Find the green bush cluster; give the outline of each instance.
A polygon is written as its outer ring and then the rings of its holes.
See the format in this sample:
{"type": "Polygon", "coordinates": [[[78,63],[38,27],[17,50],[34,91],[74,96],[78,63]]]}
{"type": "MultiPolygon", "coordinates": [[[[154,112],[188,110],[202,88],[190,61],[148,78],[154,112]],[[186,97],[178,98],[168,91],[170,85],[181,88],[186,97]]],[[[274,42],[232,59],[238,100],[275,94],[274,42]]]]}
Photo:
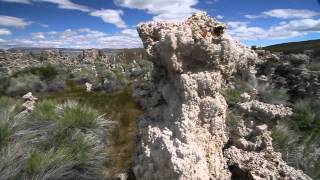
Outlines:
{"type": "Polygon", "coordinates": [[[239,90],[235,89],[226,89],[221,92],[224,97],[225,97],[226,101],[230,104],[236,104],[240,102],[241,100],[241,92],[239,90]]]}
{"type": "MultiPolygon", "coordinates": [[[[108,177],[112,177],[120,173],[125,169],[129,168],[132,162],[132,155],[134,154],[135,144],[134,138],[136,133],[136,118],[140,116],[142,112],[139,106],[135,102],[132,97],[132,92],[131,88],[128,88],[123,91],[114,93],[96,92],[87,92],[84,90],[77,90],[51,93],[45,98],[60,101],[67,99],[76,99],[79,103],[93,108],[108,115],[112,120],[117,121],[117,128],[113,128],[111,133],[112,139],[112,146],[108,148],[108,152],[112,154],[110,162],[108,161],[107,167],[108,177]]],[[[64,133],[58,133],[57,136],[58,138],[61,134],[63,135],[64,133]]],[[[54,143],[54,139],[49,141],[54,143]]],[[[63,139],[62,137],[57,139],[63,139]]]]}
{"type": "Polygon", "coordinates": [[[293,115],[291,117],[292,120],[295,124],[299,130],[304,131],[318,131],[316,130],[320,129],[320,103],[319,101],[305,100],[299,100],[295,105],[295,107],[293,115]]]}
{"type": "Polygon", "coordinates": [[[15,116],[17,112],[21,111],[22,107],[21,108],[21,103],[18,101],[13,100],[12,98],[4,97],[0,97],[0,149],[4,146],[9,142],[11,137],[14,133],[15,129],[15,116]]]}
{"type": "Polygon", "coordinates": [[[320,179],[320,172],[318,171],[320,166],[320,156],[317,152],[320,147],[320,141],[319,143],[320,133],[320,102],[316,100],[310,100],[300,100],[296,102],[294,108],[293,113],[290,118],[282,120],[273,128],[272,132],[273,142],[275,149],[281,152],[284,160],[285,160],[291,165],[301,169],[310,176],[315,179],[320,179]]]}
{"type": "Polygon", "coordinates": [[[242,101],[242,99],[241,94],[247,92],[245,93],[252,94],[253,94],[254,90],[253,86],[252,86],[248,83],[244,81],[236,79],[234,85],[235,83],[235,87],[233,88],[223,89],[221,92],[221,93],[225,98],[229,105],[230,104],[236,104],[242,101]]]}
{"type": "Polygon", "coordinates": [[[268,85],[270,86],[265,85],[267,86],[258,86],[258,93],[261,98],[262,101],[267,103],[274,104],[286,104],[287,102],[290,98],[288,94],[286,89],[280,88],[273,88],[275,87],[268,85]]]}
{"type": "Polygon", "coordinates": [[[50,65],[45,65],[37,67],[28,68],[15,73],[13,75],[1,78],[0,94],[4,95],[15,96],[21,96],[29,92],[38,93],[47,91],[63,89],[64,87],[64,79],[67,74],[63,68],[58,67],[50,65]]]}
{"type": "Polygon", "coordinates": [[[49,81],[54,79],[58,75],[58,71],[54,66],[50,65],[43,65],[45,66],[35,67],[30,68],[17,72],[11,76],[16,78],[17,77],[26,74],[32,74],[39,77],[41,81],[49,81]]]}
{"type": "Polygon", "coordinates": [[[0,179],[98,179],[102,177],[102,169],[107,157],[105,153],[106,144],[105,140],[111,132],[108,133],[108,128],[112,127],[113,123],[105,119],[96,111],[91,108],[81,105],[78,103],[69,101],[61,104],[54,101],[45,100],[38,103],[31,114],[22,114],[18,111],[13,111],[15,106],[5,106],[0,102],[0,113],[12,111],[13,115],[6,119],[1,119],[0,127],[1,131],[0,138],[0,179]],[[2,122],[8,122],[4,126],[2,122]],[[10,152],[16,152],[10,155],[10,152]],[[19,150],[23,147],[23,151],[19,150]]]}
{"type": "Polygon", "coordinates": [[[94,83],[96,80],[95,73],[92,68],[92,66],[84,65],[86,66],[82,66],[78,68],[80,69],[72,73],[71,78],[73,80],[77,82],[87,82],[94,83]]]}
{"type": "Polygon", "coordinates": [[[28,92],[41,92],[46,88],[46,84],[42,81],[40,80],[39,76],[32,74],[21,74],[21,75],[11,78],[9,82],[9,85],[6,90],[6,94],[10,95],[11,96],[21,96],[27,93],[28,92]]]}

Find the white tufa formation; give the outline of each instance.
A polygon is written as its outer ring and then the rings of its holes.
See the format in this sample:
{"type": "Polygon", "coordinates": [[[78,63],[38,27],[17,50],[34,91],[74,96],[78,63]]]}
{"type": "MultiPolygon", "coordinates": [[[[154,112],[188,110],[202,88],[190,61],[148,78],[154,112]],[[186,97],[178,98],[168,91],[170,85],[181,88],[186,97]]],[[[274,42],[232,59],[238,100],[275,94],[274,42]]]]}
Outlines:
{"type": "Polygon", "coordinates": [[[33,111],[36,101],[37,100],[39,99],[35,97],[32,94],[32,92],[30,92],[26,94],[21,98],[23,98],[25,102],[21,105],[25,108],[25,110],[29,112],[33,111]]]}
{"type": "Polygon", "coordinates": [[[92,90],[92,84],[87,82],[85,84],[86,88],[86,92],[91,92],[92,90]]]}
{"type": "Polygon", "coordinates": [[[223,148],[228,140],[225,127],[225,122],[227,106],[225,99],[219,92],[221,86],[233,73],[238,72],[248,79],[252,77],[250,73],[256,54],[251,50],[240,44],[225,33],[226,25],[208,17],[206,13],[201,12],[193,15],[186,22],[180,23],[153,22],[139,26],[138,31],[147,51],[154,63],[153,77],[155,86],[146,109],[146,113],[139,123],[139,141],[134,170],[137,179],[215,179],[230,179],[230,173],[223,155],[223,148]]]}
{"type": "Polygon", "coordinates": [[[249,129],[242,119],[243,125],[239,135],[228,142],[235,144],[225,145],[229,139],[226,126],[226,116],[227,104],[224,97],[220,93],[221,86],[230,83],[233,74],[237,74],[244,80],[255,82],[255,63],[257,56],[255,52],[235,41],[225,32],[226,26],[212,18],[208,17],[206,13],[200,12],[191,16],[187,21],[180,23],[154,22],[142,24],[138,27],[138,31],[147,52],[154,64],[153,75],[153,88],[141,101],[146,113],[139,121],[136,155],[133,170],[137,179],[143,179],[148,180],[152,179],[159,180],[177,179],[220,180],[231,179],[231,170],[234,180],[236,173],[230,169],[238,169],[252,179],[263,179],[259,171],[271,165],[270,170],[260,171],[270,173],[263,177],[289,177],[293,179],[309,179],[306,175],[286,165],[279,155],[271,157],[270,162],[265,155],[273,151],[270,133],[266,124],[252,122],[249,129]],[[253,140],[244,138],[252,135],[253,140]],[[277,167],[276,161],[283,167],[277,167]],[[259,163],[266,165],[259,168],[259,163]],[[247,152],[242,156],[240,152],[247,152]]]}
{"type": "Polygon", "coordinates": [[[279,105],[269,104],[255,100],[252,101],[239,104],[240,108],[246,112],[251,113],[256,113],[261,119],[261,116],[265,117],[265,119],[284,118],[284,117],[292,115],[292,108],[288,107],[285,107],[285,106],[281,104],[279,105]]]}

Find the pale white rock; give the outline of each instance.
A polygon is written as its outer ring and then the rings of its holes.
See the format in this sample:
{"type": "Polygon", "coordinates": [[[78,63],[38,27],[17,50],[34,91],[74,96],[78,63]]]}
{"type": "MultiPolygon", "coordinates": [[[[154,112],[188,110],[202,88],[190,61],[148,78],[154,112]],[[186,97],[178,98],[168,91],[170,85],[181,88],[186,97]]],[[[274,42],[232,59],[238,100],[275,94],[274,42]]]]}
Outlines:
{"type": "MultiPolygon", "coordinates": [[[[226,126],[226,118],[227,104],[224,97],[220,93],[221,87],[226,85],[232,80],[232,76],[236,73],[246,80],[254,84],[256,80],[254,67],[258,54],[234,40],[225,32],[226,26],[215,19],[211,18],[204,12],[197,12],[184,22],[177,23],[157,22],[144,23],[138,26],[138,33],[150,58],[154,64],[152,75],[153,82],[152,89],[143,95],[142,105],[145,110],[145,115],[139,119],[138,124],[137,147],[133,170],[137,179],[148,180],[190,180],[224,180],[231,179],[230,168],[234,166],[249,174],[251,179],[277,179],[285,175],[294,179],[309,179],[302,172],[288,166],[281,160],[281,156],[273,151],[271,134],[267,126],[253,119],[236,119],[239,126],[235,128],[234,137],[230,137],[230,142],[237,146],[225,147],[229,139],[226,126]],[[269,161],[267,152],[278,156],[269,161]],[[284,167],[277,167],[276,160],[284,167]]],[[[268,116],[284,116],[292,113],[290,108],[251,101],[242,105],[244,110],[250,113],[254,111],[261,112],[268,116]]]]}
{"type": "Polygon", "coordinates": [[[285,105],[279,104],[281,105],[270,104],[262,102],[256,100],[252,100],[252,101],[239,104],[240,108],[241,108],[246,112],[250,113],[254,113],[261,117],[262,118],[272,119],[275,118],[283,118],[292,114],[292,108],[288,107],[283,106],[285,105]]]}
{"type": "Polygon", "coordinates": [[[21,98],[23,98],[25,102],[21,105],[25,108],[25,110],[29,112],[33,111],[35,103],[37,102],[35,101],[39,99],[35,97],[32,94],[32,92],[30,92],[26,94],[21,98]]]}
{"type": "Polygon", "coordinates": [[[250,79],[252,75],[249,69],[254,65],[254,61],[257,56],[253,51],[234,40],[225,32],[226,25],[208,17],[206,13],[201,12],[193,14],[187,21],[180,23],[152,22],[139,25],[138,31],[149,56],[154,63],[153,77],[154,88],[150,96],[150,100],[144,100],[144,107],[147,113],[139,121],[138,144],[135,161],[135,165],[133,169],[137,179],[164,179],[201,179],[205,180],[212,179],[230,179],[230,174],[223,153],[223,148],[228,140],[225,123],[227,105],[225,99],[219,92],[224,81],[237,72],[250,79]]]}
{"type": "Polygon", "coordinates": [[[240,97],[247,101],[250,100],[251,96],[247,93],[245,92],[241,94],[240,97]]]}
{"type": "Polygon", "coordinates": [[[224,154],[227,158],[233,160],[229,162],[232,167],[234,164],[237,169],[238,167],[238,171],[243,171],[244,174],[246,174],[248,179],[259,180],[284,179],[305,180],[311,180],[311,178],[305,175],[301,170],[297,170],[292,167],[288,166],[282,159],[281,154],[273,151],[262,151],[258,152],[254,151],[246,151],[238,148],[233,146],[225,150],[224,154]]]}
{"type": "Polygon", "coordinates": [[[85,83],[86,89],[87,92],[91,92],[92,90],[92,84],[91,84],[87,82],[85,83]]]}

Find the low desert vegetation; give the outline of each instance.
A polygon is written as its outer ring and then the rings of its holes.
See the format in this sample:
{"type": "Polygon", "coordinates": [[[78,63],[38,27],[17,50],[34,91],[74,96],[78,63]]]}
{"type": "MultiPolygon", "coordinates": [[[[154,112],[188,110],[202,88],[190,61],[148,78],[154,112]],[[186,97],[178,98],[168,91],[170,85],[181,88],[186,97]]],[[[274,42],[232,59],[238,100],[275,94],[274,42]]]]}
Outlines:
{"type": "Polygon", "coordinates": [[[276,88],[271,85],[261,85],[257,87],[257,89],[258,93],[261,100],[261,101],[272,104],[287,104],[287,103],[290,98],[286,89],[282,88],[276,88]]]}
{"type": "MultiPolygon", "coordinates": [[[[95,92],[87,92],[83,89],[75,89],[67,91],[51,93],[44,96],[45,99],[58,101],[62,102],[66,99],[71,99],[76,100],[80,103],[93,108],[99,112],[101,112],[109,117],[114,121],[117,122],[117,126],[113,128],[110,134],[111,138],[111,144],[109,148],[107,148],[107,153],[110,157],[109,161],[105,165],[107,175],[105,176],[111,177],[116,174],[121,173],[126,169],[130,168],[132,162],[132,158],[133,152],[135,148],[134,139],[136,131],[136,118],[143,114],[140,108],[134,101],[132,97],[132,90],[129,88],[124,91],[115,93],[95,92]]],[[[50,111],[47,109],[48,115],[45,116],[52,116],[50,111]]],[[[95,124],[86,123],[85,126],[90,126],[95,124]]],[[[73,121],[78,121],[75,116],[73,121]]],[[[34,114],[37,110],[37,107],[34,111],[34,114]]],[[[64,123],[71,123],[68,121],[64,123]]],[[[46,107],[42,107],[46,109],[46,107]]]]}
{"type": "Polygon", "coordinates": [[[294,108],[294,112],[292,116],[284,120],[280,120],[278,124],[274,127],[272,132],[273,142],[275,148],[282,153],[283,159],[287,161],[291,165],[298,168],[302,169],[306,173],[315,179],[319,179],[320,177],[319,169],[320,165],[320,156],[317,150],[320,148],[320,144],[319,140],[320,136],[320,101],[305,99],[307,100],[300,100],[296,102],[294,108]]]}
{"type": "Polygon", "coordinates": [[[40,80],[41,79],[37,76],[32,74],[23,74],[16,77],[10,78],[9,85],[7,89],[6,88],[6,93],[11,96],[21,96],[27,93],[28,92],[42,92],[46,88],[46,84],[40,80]]]}
{"type": "Polygon", "coordinates": [[[4,105],[8,99],[2,97],[0,106],[1,110],[1,115],[4,114],[8,116],[1,116],[1,136],[0,157],[1,161],[0,170],[0,179],[77,179],[97,179],[103,177],[103,168],[108,158],[106,149],[111,143],[105,140],[111,135],[111,130],[115,123],[106,119],[94,109],[81,105],[74,101],[67,101],[63,103],[59,103],[48,100],[43,100],[37,104],[34,111],[30,114],[26,114],[26,112],[15,111],[15,109],[20,106],[14,103],[4,105]]]}
{"type": "Polygon", "coordinates": [[[240,103],[243,99],[241,96],[242,93],[247,93],[250,95],[254,95],[255,93],[254,87],[250,84],[242,80],[236,80],[234,84],[234,88],[227,88],[222,90],[221,93],[225,98],[229,105],[230,104],[235,104],[240,103]]]}

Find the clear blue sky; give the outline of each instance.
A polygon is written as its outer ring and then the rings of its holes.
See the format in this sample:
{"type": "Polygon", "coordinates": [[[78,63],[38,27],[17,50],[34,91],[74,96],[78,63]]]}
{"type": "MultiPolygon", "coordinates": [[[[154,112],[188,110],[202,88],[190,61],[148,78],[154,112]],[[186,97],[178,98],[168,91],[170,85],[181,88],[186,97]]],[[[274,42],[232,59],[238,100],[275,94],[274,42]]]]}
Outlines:
{"type": "Polygon", "coordinates": [[[141,43],[135,30],[136,25],[140,22],[154,20],[182,20],[194,12],[200,10],[206,11],[212,16],[222,21],[227,23],[229,31],[231,35],[247,45],[257,45],[261,46],[292,41],[299,41],[313,39],[320,39],[320,0],[0,0],[0,48],[19,47],[23,46],[34,47],[57,47],[80,48],[109,48],[140,47],[141,43]]]}

